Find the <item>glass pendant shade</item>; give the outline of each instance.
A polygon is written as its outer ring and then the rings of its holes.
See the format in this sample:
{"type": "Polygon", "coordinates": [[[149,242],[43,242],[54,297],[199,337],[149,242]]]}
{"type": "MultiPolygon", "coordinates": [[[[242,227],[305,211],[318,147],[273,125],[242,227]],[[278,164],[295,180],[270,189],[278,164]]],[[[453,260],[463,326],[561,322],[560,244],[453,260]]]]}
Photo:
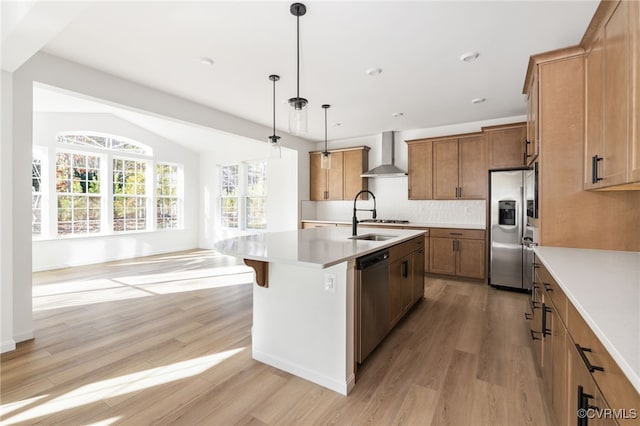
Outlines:
{"type": "Polygon", "coordinates": [[[308,120],[307,116],[308,108],[308,104],[306,100],[302,98],[293,98],[289,100],[290,105],[289,118],[289,133],[295,135],[303,135],[307,133],[308,129],[308,120]]]}
{"type": "Polygon", "coordinates": [[[330,152],[329,152],[324,151],[321,155],[321,169],[331,169],[331,157],[330,152]]]}

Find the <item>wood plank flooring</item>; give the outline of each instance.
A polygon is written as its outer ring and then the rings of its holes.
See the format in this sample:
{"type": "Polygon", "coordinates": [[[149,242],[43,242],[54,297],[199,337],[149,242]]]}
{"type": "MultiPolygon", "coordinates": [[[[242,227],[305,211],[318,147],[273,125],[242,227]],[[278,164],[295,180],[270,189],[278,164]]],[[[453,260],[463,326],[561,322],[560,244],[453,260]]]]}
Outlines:
{"type": "Polygon", "coordinates": [[[388,425],[551,425],[527,338],[527,325],[523,319],[526,296],[468,282],[427,277],[424,298],[373,353],[359,372],[359,379],[352,393],[346,397],[251,359],[252,289],[248,269],[233,259],[208,251],[193,251],[34,274],[35,340],[19,344],[17,350],[0,356],[0,418],[2,424],[52,424],[71,425],[108,424],[249,425],[363,424],[388,425]]]}

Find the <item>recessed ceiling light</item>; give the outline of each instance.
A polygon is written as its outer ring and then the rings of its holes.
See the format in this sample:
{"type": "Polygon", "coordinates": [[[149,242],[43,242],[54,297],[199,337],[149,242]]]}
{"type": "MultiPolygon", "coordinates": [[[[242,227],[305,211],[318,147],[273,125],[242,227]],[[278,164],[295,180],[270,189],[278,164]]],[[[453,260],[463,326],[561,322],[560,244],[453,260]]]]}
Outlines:
{"type": "Polygon", "coordinates": [[[469,52],[465,53],[460,56],[460,60],[464,62],[471,62],[475,60],[479,57],[479,53],[477,52],[469,52]]]}
{"type": "Polygon", "coordinates": [[[486,98],[476,98],[472,100],[471,103],[476,104],[484,103],[486,100],[486,98]]]}
{"type": "Polygon", "coordinates": [[[200,60],[201,64],[209,66],[213,66],[214,62],[214,60],[208,57],[201,57],[200,60]]]}
{"type": "Polygon", "coordinates": [[[382,69],[377,67],[373,67],[375,68],[370,68],[366,70],[366,73],[370,76],[374,76],[378,75],[382,73],[382,69]]]}
{"type": "Polygon", "coordinates": [[[396,112],[391,114],[394,118],[400,117],[404,115],[402,112],[396,112]]]}

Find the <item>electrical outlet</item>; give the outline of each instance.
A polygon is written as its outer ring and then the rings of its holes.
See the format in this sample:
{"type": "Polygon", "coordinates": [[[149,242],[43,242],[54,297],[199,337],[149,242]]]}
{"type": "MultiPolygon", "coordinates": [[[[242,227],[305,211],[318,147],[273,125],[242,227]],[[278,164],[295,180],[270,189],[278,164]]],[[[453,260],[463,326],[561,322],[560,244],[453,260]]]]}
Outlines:
{"type": "Polygon", "coordinates": [[[336,274],[330,273],[325,273],[324,283],[325,283],[324,287],[326,292],[333,293],[335,293],[336,288],[336,282],[337,278],[336,274]]]}

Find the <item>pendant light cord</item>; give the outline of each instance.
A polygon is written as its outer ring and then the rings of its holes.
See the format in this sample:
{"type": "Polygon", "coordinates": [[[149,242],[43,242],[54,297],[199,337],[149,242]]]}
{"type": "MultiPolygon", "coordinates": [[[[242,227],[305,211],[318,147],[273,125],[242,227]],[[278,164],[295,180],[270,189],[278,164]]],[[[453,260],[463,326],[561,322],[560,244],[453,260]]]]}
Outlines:
{"type": "Polygon", "coordinates": [[[327,109],[329,108],[324,108],[325,112],[325,156],[327,152],[327,109]]]}
{"type": "Polygon", "coordinates": [[[276,121],[276,115],[275,111],[276,103],[275,99],[276,93],[276,81],[274,77],[273,82],[273,134],[275,137],[276,133],[275,125],[276,121]]]}
{"type": "Polygon", "coordinates": [[[300,17],[298,13],[296,18],[297,22],[297,98],[300,98],[299,92],[300,80],[300,57],[299,59],[300,53],[299,54],[300,47],[299,49],[300,44],[299,23],[299,21],[300,17]]]}

